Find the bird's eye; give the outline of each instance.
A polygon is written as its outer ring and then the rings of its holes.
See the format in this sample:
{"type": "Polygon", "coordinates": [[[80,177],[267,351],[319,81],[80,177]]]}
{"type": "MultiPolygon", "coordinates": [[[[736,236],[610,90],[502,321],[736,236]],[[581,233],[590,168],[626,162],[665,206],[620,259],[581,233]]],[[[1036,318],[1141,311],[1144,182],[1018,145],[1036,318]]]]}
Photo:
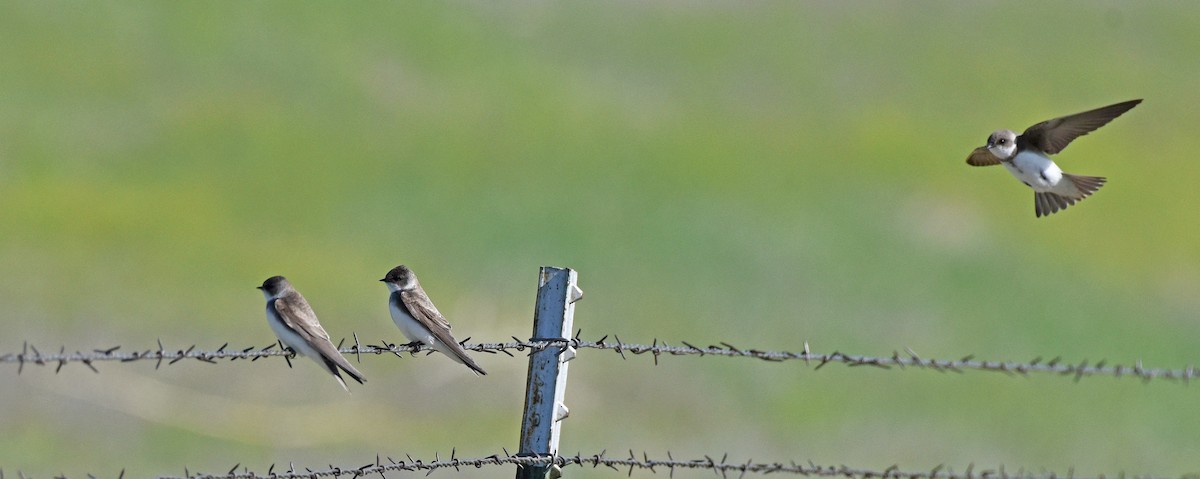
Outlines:
{"type": "Polygon", "coordinates": [[[1001,139],[997,142],[1002,145],[1007,143],[1007,139],[1001,139]]]}

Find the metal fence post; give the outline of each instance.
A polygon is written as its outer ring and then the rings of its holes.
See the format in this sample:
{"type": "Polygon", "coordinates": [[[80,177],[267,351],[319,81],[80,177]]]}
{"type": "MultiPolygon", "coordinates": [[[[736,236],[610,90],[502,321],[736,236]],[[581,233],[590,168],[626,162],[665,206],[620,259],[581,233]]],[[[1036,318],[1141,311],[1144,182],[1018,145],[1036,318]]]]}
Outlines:
{"type": "MultiPolygon", "coordinates": [[[[568,366],[567,362],[575,356],[576,350],[568,344],[562,347],[548,347],[530,355],[527,383],[527,389],[521,431],[519,455],[548,455],[557,453],[562,419],[567,416],[568,410],[564,403],[568,366]]],[[[540,270],[532,340],[545,339],[572,339],[574,303],[583,297],[577,284],[578,276],[572,269],[543,266],[540,270]]],[[[558,469],[552,465],[518,466],[516,479],[545,479],[552,470],[558,469]]]]}

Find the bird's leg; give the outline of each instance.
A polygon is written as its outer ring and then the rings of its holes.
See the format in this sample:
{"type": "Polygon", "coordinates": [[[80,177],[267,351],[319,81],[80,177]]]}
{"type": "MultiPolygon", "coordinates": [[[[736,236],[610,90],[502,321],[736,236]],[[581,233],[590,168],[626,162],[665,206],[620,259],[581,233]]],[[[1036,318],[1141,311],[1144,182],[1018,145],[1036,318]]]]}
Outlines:
{"type": "Polygon", "coordinates": [[[413,348],[413,352],[417,352],[421,347],[424,344],[420,341],[412,341],[412,342],[404,344],[403,346],[413,348]]]}

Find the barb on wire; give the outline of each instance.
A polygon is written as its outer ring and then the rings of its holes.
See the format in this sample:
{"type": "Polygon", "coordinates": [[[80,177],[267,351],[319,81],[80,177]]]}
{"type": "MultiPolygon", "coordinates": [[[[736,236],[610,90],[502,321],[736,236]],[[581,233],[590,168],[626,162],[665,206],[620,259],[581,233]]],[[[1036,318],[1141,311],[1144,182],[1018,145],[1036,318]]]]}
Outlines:
{"type": "MultiPolygon", "coordinates": [[[[1200,372],[1192,364],[1180,369],[1144,367],[1140,359],[1129,365],[1111,364],[1104,360],[1093,363],[1086,359],[1079,362],[1068,362],[1059,357],[1048,360],[1038,357],[1026,362],[1003,360],[980,360],[969,354],[959,359],[924,358],[909,348],[879,357],[838,352],[823,353],[813,352],[806,341],[799,352],[739,348],[727,342],[702,347],[680,340],[680,346],[673,346],[655,337],[650,345],[624,342],[614,335],[611,341],[607,335],[596,341],[581,340],[578,332],[573,339],[539,339],[523,340],[513,337],[509,342],[477,343],[461,343],[465,349],[492,354],[501,353],[514,358],[514,352],[526,354],[546,348],[596,349],[613,351],[626,360],[631,355],[650,354],[656,366],[664,356],[684,356],[749,358],[772,362],[800,361],[818,371],[832,362],[850,367],[869,366],[882,369],[928,369],[941,372],[991,371],[1013,376],[1026,376],[1036,373],[1069,377],[1076,381],[1092,376],[1135,377],[1145,381],[1156,379],[1178,380],[1187,383],[1200,376],[1200,372]]],[[[54,365],[57,373],[65,364],[79,362],[98,373],[95,362],[111,362],[154,361],[157,370],[164,363],[171,365],[187,359],[216,364],[221,360],[235,361],[241,359],[256,360],[266,357],[281,356],[289,360],[295,353],[276,342],[261,348],[227,349],[228,343],[215,350],[200,350],[194,345],[178,349],[165,347],[160,339],[157,348],[124,352],[119,346],[82,352],[67,353],[64,346],[58,353],[44,353],[26,341],[20,352],[0,355],[0,363],[16,363],[19,375],[27,364],[43,366],[54,365]]],[[[405,353],[415,356],[419,352],[433,352],[419,343],[395,344],[382,340],[379,345],[363,344],[355,333],[353,345],[338,348],[343,354],[354,354],[360,362],[363,355],[392,355],[403,358],[405,353]]]]}
{"type": "MultiPolygon", "coordinates": [[[[160,476],[160,479],[312,479],[326,477],[355,479],[376,474],[385,479],[388,472],[405,471],[424,471],[427,475],[437,470],[452,468],[457,472],[466,467],[551,465],[561,468],[576,466],[605,467],[632,477],[634,469],[654,473],[667,472],[671,478],[677,469],[711,470],[723,478],[733,473],[743,477],[747,474],[792,474],[811,477],[823,477],[847,479],[1057,479],[1067,477],[1074,479],[1101,479],[1126,476],[1123,472],[1116,474],[1102,474],[1092,477],[1076,476],[1073,469],[1064,475],[1042,470],[1036,472],[1022,468],[1012,472],[1002,466],[986,469],[978,469],[971,463],[961,472],[942,464],[926,470],[906,470],[894,465],[880,471],[843,465],[818,465],[810,461],[769,462],[730,461],[725,453],[717,460],[713,454],[693,459],[676,459],[668,451],[666,459],[654,459],[644,452],[639,456],[630,450],[628,456],[609,457],[605,451],[594,454],[567,456],[512,455],[506,450],[500,454],[468,459],[458,458],[454,450],[447,460],[436,455],[432,461],[415,459],[407,455],[401,460],[376,456],[375,461],[359,466],[329,466],[325,468],[298,470],[290,463],[286,471],[278,470],[273,463],[266,473],[256,472],[237,464],[226,472],[218,473],[193,472],[184,467],[184,476],[160,476]]],[[[1139,479],[1197,479],[1196,475],[1174,476],[1130,475],[1139,479]]],[[[58,475],[55,479],[68,479],[58,475]]]]}

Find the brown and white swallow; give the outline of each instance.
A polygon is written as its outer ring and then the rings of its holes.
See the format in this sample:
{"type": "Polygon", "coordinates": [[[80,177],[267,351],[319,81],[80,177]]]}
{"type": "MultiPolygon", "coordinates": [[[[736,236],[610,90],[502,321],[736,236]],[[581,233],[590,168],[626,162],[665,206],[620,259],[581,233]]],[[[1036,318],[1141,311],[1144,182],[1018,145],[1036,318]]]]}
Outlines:
{"type": "Polygon", "coordinates": [[[968,164],[974,166],[987,166],[1003,164],[1012,175],[1035,191],[1035,213],[1037,217],[1046,216],[1073,205],[1094,193],[1108,181],[1104,177],[1084,176],[1065,173],[1049,156],[1060,152],[1073,140],[1103,126],[1140,103],[1140,98],[1084,112],[1052,119],[1031,126],[1020,135],[1008,129],[997,130],[989,136],[986,145],[976,148],[967,159],[968,164]]]}
{"type": "Polygon", "coordinates": [[[404,265],[399,265],[388,272],[381,281],[385,283],[391,292],[389,299],[389,309],[393,320],[404,336],[414,343],[421,343],[432,348],[465,365],[478,375],[487,374],[466,352],[450,333],[451,326],[430,300],[412,271],[404,265]]]}
{"type": "Polygon", "coordinates": [[[266,298],[266,314],[270,327],[282,343],[297,353],[312,359],[333,375],[342,387],[349,391],[339,371],[339,367],[360,384],[366,381],[362,374],[347,360],[340,353],[318,321],[317,317],[305,298],[282,276],[273,276],[258,287],[266,298]]]}

